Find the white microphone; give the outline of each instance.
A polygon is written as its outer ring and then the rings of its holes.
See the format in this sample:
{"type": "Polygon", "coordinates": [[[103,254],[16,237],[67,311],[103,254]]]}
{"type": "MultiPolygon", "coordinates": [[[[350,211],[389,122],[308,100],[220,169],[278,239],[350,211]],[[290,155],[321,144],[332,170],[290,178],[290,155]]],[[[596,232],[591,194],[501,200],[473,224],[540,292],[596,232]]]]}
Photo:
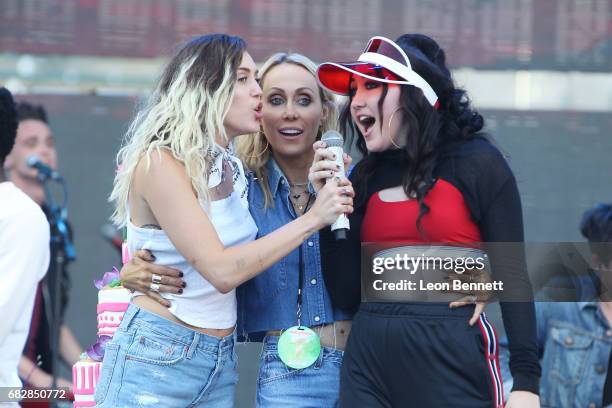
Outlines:
{"type": "MultiPolygon", "coordinates": [[[[339,132],[332,130],[328,130],[322,135],[321,140],[327,144],[327,148],[335,154],[335,162],[339,168],[336,172],[336,176],[343,179],[345,175],[343,157],[343,146],[344,142],[343,137],[339,132]]],[[[350,224],[346,214],[341,214],[333,224],[330,229],[334,232],[335,240],[347,239],[347,233],[350,228],[350,224]]],[[[330,182],[333,178],[328,178],[326,182],[330,182]]]]}
{"type": "Polygon", "coordinates": [[[60,180],[61,178],[60,174],[49,166],[41,161],[37,155],[30,155],[26,161],[27,166],[38,170],[38,178],[42,181],[46,180],[46,179],[50,178],[54,180],[60,180]]]}

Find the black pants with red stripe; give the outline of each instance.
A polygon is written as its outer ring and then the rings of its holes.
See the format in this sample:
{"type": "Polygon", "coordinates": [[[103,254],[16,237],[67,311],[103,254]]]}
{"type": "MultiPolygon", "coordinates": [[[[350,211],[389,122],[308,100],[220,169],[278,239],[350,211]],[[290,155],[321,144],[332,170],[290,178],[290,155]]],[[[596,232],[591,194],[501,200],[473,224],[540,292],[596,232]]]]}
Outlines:
{"type": "Polygon", "coordinates": [[[368,407],[443,407],[492,408],[503,407],[503,394],[495,332],[483,313],[478,324],[469,327],[468,322],[474,310],[473,306],[450,309],[446,303],[364,303],[355,316],[344,357],[341,373],[340,404],[341,408],[368,407]]]}

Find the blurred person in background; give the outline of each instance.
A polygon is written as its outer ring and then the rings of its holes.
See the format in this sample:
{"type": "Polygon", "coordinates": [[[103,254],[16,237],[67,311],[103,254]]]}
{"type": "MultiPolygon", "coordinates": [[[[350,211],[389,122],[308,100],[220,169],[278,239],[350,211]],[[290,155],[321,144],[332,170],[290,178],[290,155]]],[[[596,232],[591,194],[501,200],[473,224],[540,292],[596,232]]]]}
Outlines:
{"type": "MultiPolygon", "coordinates": [[[[49,242],[50,238],[49,225],[40,207],[10,181],[6,177],[3,169],[7,155],[12,151],[16,137],[17,121],[15,105],[11,93],[5,88],[0,88],[0,272],[0,387],[18,387],[22,385],[18,375],[18,365],[29,330],[37,286],[46,273],[49,262],[49,242]]],[[[0,402],[0,406],[9,406],[12,404],[0,402]]]]}
{"type": "MultiPolygon", "coordinates": [[[[584,213],[580,225],[580,231],[588,241],[591,248],[591,266],[601,281],[599,299],[589,301],[571,302],[536,302],[538,342],[542,367],[542,377],[540,389],[541,406],[560,408],[587,407],[595,408],[612,406],[612,376],[610,368],[612,361],[612,300],[610,296],[612,285],[612,203],[597,205],[584,213]]],[[[508,353],[506,348],[502,348],[501,362],[503,371],[508,372],[507,357],[508,353]]],[[[511,385],[510,381],[503,386],[511,385]]]]}
{"type": "MultiPolygon", "coordinates": [[[[28,158],[34,156],[55,171],[58,166],[58,159],[52,132],[49,126],[47,114],[43,106],[20,102],[17,106],[18,128],[14,147],[6,160],[5,166],[9,171],[10,180],[40,206],[48,219],[51,213],[45,202],[46,198],[42,182],[37,178],[38,170],[27,165],[28,158]]],[[[59,272],[50,268],[45,279],[40,282],[37,289],[29,336],[19,366],[19,375],[26,384],[36,387],[51,387],[53,380],[53,353],[50,343],[54,300],[53,284],[59,272]]],[[[64,322],[64,317],[67,306],[70,287],[70,278],[67,268],[69,262],[66,256],[60,283],[60,311],[59,350],[60,358],[70,367],[78,361],[82,349],[71,330],[64,322]]],[[[71,381],[64,378],[57,378],[57,385],[61,387],[71,387],[71,381]]],[[[55,259],[56,246],[51,246],[51,260],[55,259]]],[[[72,227],[68,224],[69,234],[72,235],[72,227]]]]}

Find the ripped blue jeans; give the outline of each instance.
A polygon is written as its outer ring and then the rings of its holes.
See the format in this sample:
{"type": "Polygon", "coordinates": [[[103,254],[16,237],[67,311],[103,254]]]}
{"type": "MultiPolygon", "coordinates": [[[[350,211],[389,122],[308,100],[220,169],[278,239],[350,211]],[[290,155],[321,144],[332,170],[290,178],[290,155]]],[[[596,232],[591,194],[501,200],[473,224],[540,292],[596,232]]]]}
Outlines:
{"type": "Polygon", "coordinates": [[[197,332],[139,308],[131,303],[125,314],[121,324],[113,338],[107,345],[100,376],[95,395],[96,407],[195,407],[199,406],[218,407],[233,407],[235,387],[238,379],[236,367],[236,356],[234,351],[235,333],[223,338],[218,338],[197,332]]]}

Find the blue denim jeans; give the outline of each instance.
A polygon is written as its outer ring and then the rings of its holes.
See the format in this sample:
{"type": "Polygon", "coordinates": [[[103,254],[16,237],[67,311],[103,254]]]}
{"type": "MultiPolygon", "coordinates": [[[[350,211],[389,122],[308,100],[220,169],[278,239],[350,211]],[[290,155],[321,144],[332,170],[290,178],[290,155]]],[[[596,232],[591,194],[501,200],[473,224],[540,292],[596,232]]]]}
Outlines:
{"type": "Polygon", "coordinates": [[[338,403],[340,371],[344,352],[331,348],[323,347],[320,356],[314,364],[304,369],[294,369],[287,366],[280,360],[277,347],[279,336],[266,336],[263,341],[263,346],[260,361],[256,400],[258,408],[295,407],[307,408],[308,407],[319,408],[336,407],[338,403]]]}
{"type": "Polygon", "coordinates": [[[97,407],[136,407],[140,406],[173,407],[233,407],[235,387],[238,377],[236,369],[236,356],[234,352],[235,334],[220,338],[206,335],[190,329],[139,308],[131,303],[125,314],[121,324],[113,338],[106,346],[106,351],[95,396],[97,407]]]}

